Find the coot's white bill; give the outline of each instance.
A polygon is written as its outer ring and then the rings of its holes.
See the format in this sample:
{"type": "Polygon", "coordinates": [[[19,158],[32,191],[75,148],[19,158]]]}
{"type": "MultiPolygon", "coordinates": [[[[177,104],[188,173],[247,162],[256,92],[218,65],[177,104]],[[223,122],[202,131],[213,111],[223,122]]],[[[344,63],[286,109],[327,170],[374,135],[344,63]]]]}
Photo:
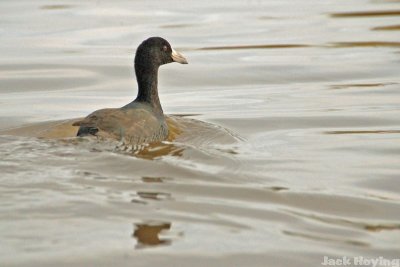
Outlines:
{"type": "Polygon", "coordinates": [[[174,62],[177,62],[183,64],[188,64],[187,59],[181,54],[173,49],[172,50],[172,58],[174,62]]]}

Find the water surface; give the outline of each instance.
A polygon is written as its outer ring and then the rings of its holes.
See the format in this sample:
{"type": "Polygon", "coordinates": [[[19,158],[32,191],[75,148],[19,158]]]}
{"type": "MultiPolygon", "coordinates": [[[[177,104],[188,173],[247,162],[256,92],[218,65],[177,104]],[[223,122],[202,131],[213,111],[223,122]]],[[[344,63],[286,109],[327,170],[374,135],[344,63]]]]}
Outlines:
{"type": "Polygon", "coordinates": [[[400,5],[399,1],[310,1],[298,3],[291,1],[219,1],[212,4],[205,2],[159,1],[12,1],[0,2],[0,173],[0,266],[320,266],[324,256],[353,256],[399,258],[400,228],[400,65],[399,25],[400,5]],[[188,65],[171,64],[160,68],[160,97],[165,112],[175,121],[174,136],[167,142],[149,147],[136,155],[115,149],[115,144],[75,138],[71,120],[82,117],[99,108],[123,106],[135,97],[136,89],[132,66],[135,47],[148,36],[163,36],[190,60],[188,65]]]}

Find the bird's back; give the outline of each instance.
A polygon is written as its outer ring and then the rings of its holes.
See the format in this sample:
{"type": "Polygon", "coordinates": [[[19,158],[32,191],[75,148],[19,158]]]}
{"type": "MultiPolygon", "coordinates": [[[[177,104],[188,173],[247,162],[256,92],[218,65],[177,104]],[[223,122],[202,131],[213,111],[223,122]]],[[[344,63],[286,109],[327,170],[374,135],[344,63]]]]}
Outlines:
{"type": "Polygon", "coordinates": [[[137,144],[149,143],[164,140],[168,135],[168,128],[163,115],[157,115],[149,108],[139,105],[128,107],[113,109],[115,108],[97,110],[89,115],[81,121],[74,123],[75,126],[80,126],[77,136],[83,136],[92,135],[105,138],[110,138],[123,141],[126,144],[134,145],[137,144]]]}

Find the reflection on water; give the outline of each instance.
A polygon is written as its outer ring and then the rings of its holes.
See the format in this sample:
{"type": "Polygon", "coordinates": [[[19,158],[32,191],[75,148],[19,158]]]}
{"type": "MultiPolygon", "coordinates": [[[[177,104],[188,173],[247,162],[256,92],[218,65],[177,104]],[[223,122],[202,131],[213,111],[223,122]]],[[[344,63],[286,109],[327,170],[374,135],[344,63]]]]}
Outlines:
{"type": "Polygon", "coordinates": [[[342,130],[340,131],[327,131],[323,133],[328,134],[332,134],[336,135],[347,134],[399,134],[400,132],[400,130],[346,130],[342,130]]]}
{"type": "Polygon", "coordinates": [[[164,177],[143,177],[141,178],[143,182],[148,183],[162,183],[166,181],[166,180],[170,180],[170,178],[164,177]]]}
{"type": "Polygon", "coordinates": [[[171,198],[171,194],[167,193],[159,192],[137,192],[137,194],[140,198],[145,199],[157,200],[161,200],[170,199],[171,198]]]}
{"type": "Polygon", "coordinates": [[[40,7],[42,8],[40,9],[49,10],[53,10],[64,9],[68,9],[73,7],[73,5],[45,5],[40,7]]]}
{"type": "Polygon", "coordinates": [[[271,189],[273,191],[279,192],[280,191],[286,191],[290,189],[286,187],[277,186],[273,186],[268,188],[271,189]]]}
{"type": "Polygon", "coordinates": [[[389,25],[387,26],[383,26],[373,27],[372,30],[381,31],[381,30],[384,31],[393,31],[400,30],[400,25],[389,25]]]}
{"type": "Polygon", "coordinates": [[[140,147],[140,148],[128,151],[128,152],[137,157],[145,159],[157,159],[163,156],[169,155],[172,156],[178,157],[182,156],[183,152],[185,148],[184,147],[180,147],[172,143],[162,142],[158,142],[156,143],[148,144],[148,145],[140,147]]]}
{"type": "Polygon", "coordinates": [[[377,47],[400,47],[400,42],[393,42],[375,41],[370,41],[366,42],[339,42],[331,43],[330,45],[333,47],[377,47]]]}
{"type": "Polygon", "coordinates": [[[225,46],[205,47],[198,49],[200,50],[228,50],[247,49],[273,49],[292,48],[300,48],[309,47],[309,45],[301,44],[265,44],[263,45],[243,45],[229,46],[225,46]]]}
{"type": "Polygon", "coordinates": [[[390,224],[385,225],[381,225],[377,224],[379,225],[366,225],[364,226],[366,230],[374,232],[377,232],[387,230],[391,230],[389,231],[396,230],[400,230],[400,224],[396,224],[388,225],[390,224]]]}
{"type": "Polygon", "coordinates": [[[332,16],[330,17],[338,18],[357,17],[367,17],[386,16],[400,16],[400,10],[383,10],[381,11],[369,11],[351,12],[335,13],[329,14],[332,16]]]}
{"type": "Polygon", "coordinates": [[[342,84],[334,85],[330,86],[330,88],[335,89],[343,89],[356,87],[357,88],[362,88],[379,87],[389,85],[393,85],[397,83],[365,83],[363,84],[342,84]]]}
{"type": "Polygon", "coordinates": [[[171,243],[171,239],[162,238],[161,239],[159,235],[167,230],[170,230],[171,226],[171,223],[159,222],[150,222],[146,223],[139,223],[135,224],[135,228],[132,236],[137,239],[137,243],[136,248],[142,248],[147,246],[167,245],[171,243]]]}

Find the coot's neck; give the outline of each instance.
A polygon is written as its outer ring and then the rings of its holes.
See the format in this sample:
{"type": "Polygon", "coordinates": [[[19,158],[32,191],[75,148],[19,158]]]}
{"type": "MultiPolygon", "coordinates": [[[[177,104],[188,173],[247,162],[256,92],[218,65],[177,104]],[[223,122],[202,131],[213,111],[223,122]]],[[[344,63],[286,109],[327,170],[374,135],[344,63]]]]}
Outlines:
{"type": "Polygon", "coordinates": [[[160,102],[158,94],[158,71],[159,65],[145,64],[135,63],[135,70],[138,86],[138,93],[137,97],[135,101],[144,103],[148,104],[153,108],[155,113],[163,114],[163,111],[160,102]]]}

